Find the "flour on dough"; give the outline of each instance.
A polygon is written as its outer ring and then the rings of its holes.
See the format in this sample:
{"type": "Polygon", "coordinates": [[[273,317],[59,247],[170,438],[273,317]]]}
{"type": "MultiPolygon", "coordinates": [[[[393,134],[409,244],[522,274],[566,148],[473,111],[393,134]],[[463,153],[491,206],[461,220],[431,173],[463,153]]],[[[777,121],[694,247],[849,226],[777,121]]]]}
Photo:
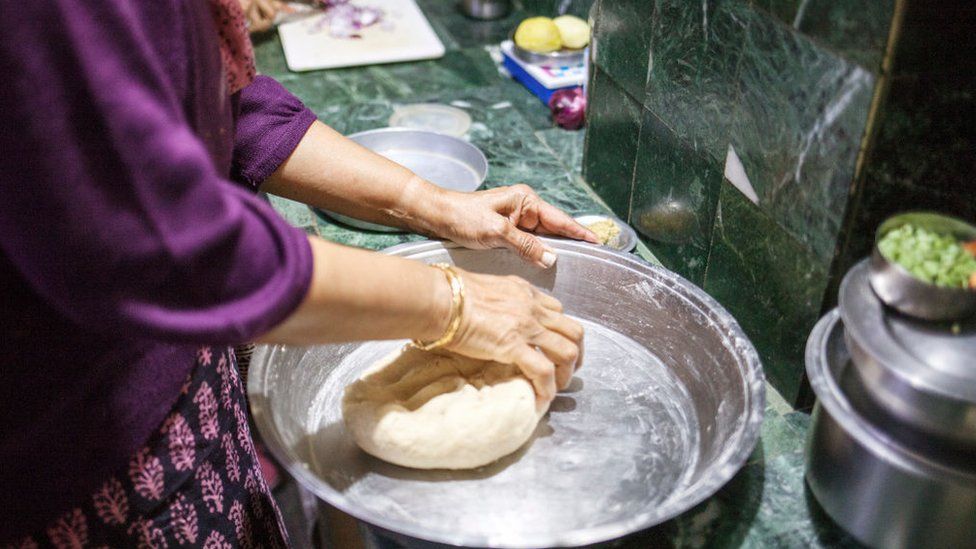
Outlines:
{"type": "Polygon", "coordinates": [[[429,352],[406,348],[387,357],[346,388],[343,400],[343,415],[346,426],[361,449],[379,458],[402,466],[424,469],[468,469],[488,464],[515,451],[529,439],[549,405],[537,405],[535,393],[530,383],[515,366],[463,357],[443,352],[429,352]]]}

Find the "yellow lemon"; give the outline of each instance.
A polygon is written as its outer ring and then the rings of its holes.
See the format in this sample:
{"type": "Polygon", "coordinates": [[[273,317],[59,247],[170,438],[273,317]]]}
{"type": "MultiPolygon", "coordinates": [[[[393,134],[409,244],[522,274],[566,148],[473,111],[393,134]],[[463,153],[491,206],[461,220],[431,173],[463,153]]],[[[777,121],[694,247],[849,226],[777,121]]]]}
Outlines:
{"type": "Polygon", "coordinates": [[[515,43],[520,47],[526,50],[538,53],[547,53],[562,49],[562,43],[559,29],[551,18],[543,17],[532,17],[521,22],[516,31],[514,38],[515,43]]]}
{"type": "Polygon", "coordinates": [[[555,18],[553,21],[559,31],[563,45],[568,48],[578,49],[584,47],[589,43],[591,30],[587,22],[577,17],[570,15],[565,15],[555,18]]]}

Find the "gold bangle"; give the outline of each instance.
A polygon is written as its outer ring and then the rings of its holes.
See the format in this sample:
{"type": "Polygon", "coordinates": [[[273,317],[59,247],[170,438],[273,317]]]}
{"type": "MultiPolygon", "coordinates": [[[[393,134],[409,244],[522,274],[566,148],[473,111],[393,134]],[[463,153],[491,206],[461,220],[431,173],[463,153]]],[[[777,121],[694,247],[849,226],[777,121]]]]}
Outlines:
{"type": "Polygon", "coordinates": [[[427,351],[443,347],[450,344],[456,336],[459,330],[464,302],[465,296],[464,284],[460,276],[452,266],[446,263],[438,263],[431,266],[441,270],[445,275],[450,283],[452,294],[452,303],[450,320],[447,328],[443,335],[436,340],[429,342],[423,342],[419,340],[413,340],[410,345],[417,349],[427,351]]]}

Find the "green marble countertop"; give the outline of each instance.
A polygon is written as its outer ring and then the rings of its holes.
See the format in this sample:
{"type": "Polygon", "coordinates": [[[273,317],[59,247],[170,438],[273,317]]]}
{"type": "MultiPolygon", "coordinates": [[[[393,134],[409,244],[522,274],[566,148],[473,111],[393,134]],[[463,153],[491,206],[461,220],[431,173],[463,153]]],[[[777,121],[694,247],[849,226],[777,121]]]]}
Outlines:
{"type": "MultiPolygon", "coordinates": [[[[491,49],[524,14],[516,12],[501,22],[475,22],[466,19],[455,11],[455,2],[444,0],[419,1],[448,50],[443,58],[432,61],[302,73],[288,72],[277,36],[258,38],[255,43],[259,71],[278,79],[309,106],[325,123],[346,134],[385,126],[396,105],[420,102],[438,102],[465,108],[473,119],[469,140],[483,150],[491,164],[486,188],[520,181],[534,187],[541,196],[573,214],[610,211],[580,177],[584,132],[566,132],[550,123],[547,107],[516,83],[498,73],[491,49]]],[[[614,543],[620,547],[824,547],[853,546],[853,542],[832,524],[812,500],[803,482],[803,449],[810,416],[793,410],[773,388],[767,385],[767,408],[761,439],[745,467],[733,480],[713,497],[673,521],[614,543]]],[[[271,196],[271,204],[295,226],[336,242],[375,250],[422,238],[414,235],[368,233],[336,224],[303,204],[271,196]]],[[[648,261],[658,262],[642,244],[637,253],[648,261]]]]}

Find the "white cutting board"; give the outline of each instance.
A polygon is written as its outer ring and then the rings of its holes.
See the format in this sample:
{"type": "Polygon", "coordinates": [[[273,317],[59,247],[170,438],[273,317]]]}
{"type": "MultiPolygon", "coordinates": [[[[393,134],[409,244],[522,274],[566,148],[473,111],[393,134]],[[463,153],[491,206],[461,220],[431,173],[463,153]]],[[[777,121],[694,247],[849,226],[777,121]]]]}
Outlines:
{"type": "Polygon", "coordinates": [[[359,31],[362,38],[356,39],[331,38],[327,28],[313,30],[323,16],[315,16],[281,25],[278,29],[288,67],[292,72],[439,58],[444,55],[445,49],[414,0],[353,0],[354,5],[377,7],[385,12],[383,22],[359,31]],[[392,28],[384,24],[392,21],[392,28]]]}

